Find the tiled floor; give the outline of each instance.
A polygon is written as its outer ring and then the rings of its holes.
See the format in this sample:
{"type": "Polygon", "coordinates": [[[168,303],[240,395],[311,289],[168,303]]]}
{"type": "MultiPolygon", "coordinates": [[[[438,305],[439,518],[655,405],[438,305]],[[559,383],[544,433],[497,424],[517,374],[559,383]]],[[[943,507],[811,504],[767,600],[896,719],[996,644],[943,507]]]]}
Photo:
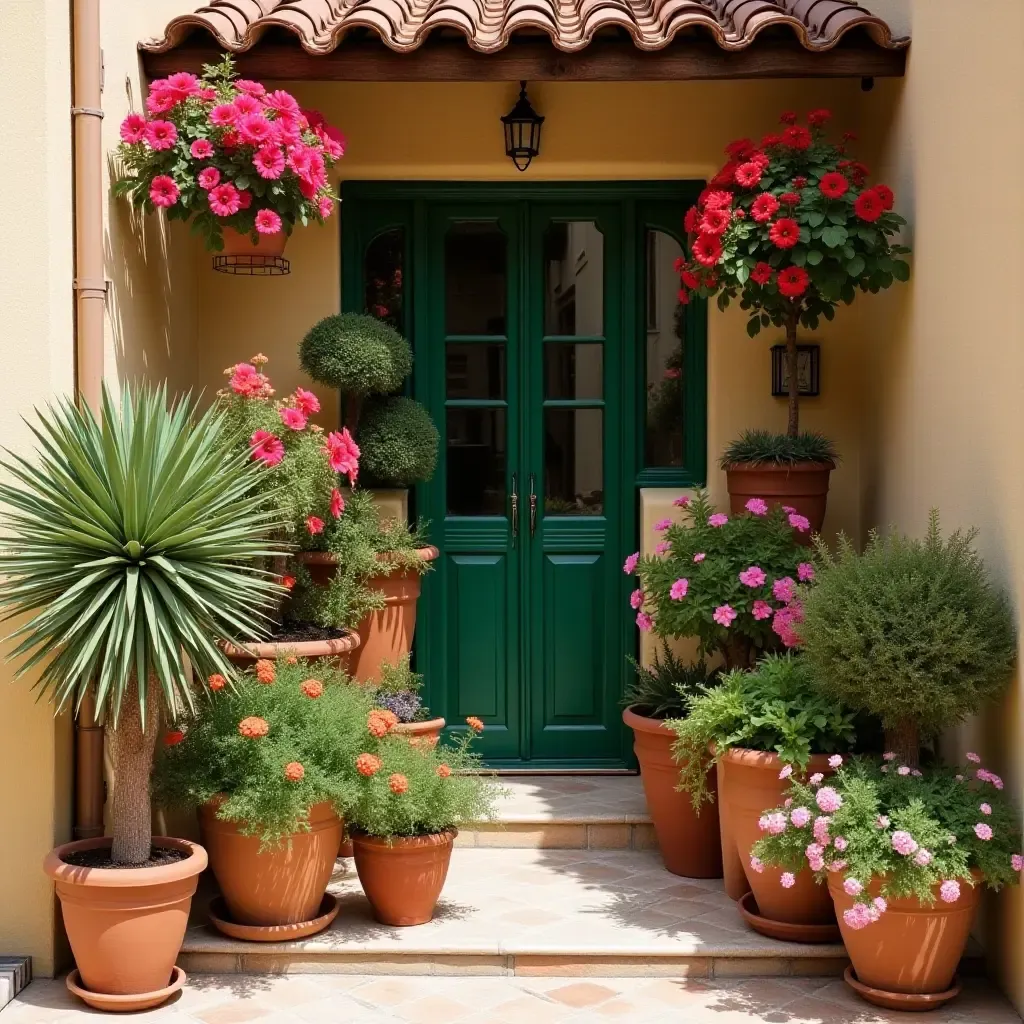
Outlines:
{"type": "MultiPolygon", "coordinates": [[[[493,978],[324,976],[318,975],[257,976],[236,975],[191,977],[185,989],[164,1007],[123,1018],[160,1024],[427,1024],[586,1024],[605,1021],[627,1021],[631,1024],[761,1024],[873,1024],[917,1019],[932,1024],[1022,1024],[1008,1003],[984,982],[972,982],[953,1005],[922,1018],[879,1010],[860,1001],[839,980],[765,979],[726,983],[640,978],[493,978]]],[[[36,980],[0,1016],[1,1024],[84,1024],[99,1017],[69,996],[62,981],[36,980]]]]}
{"type": "Polygon", "coordinates": [[[556,821],[568,824],[580,822],[627,823],[644,823],[650,821],[639,775],[627,776],[503,776],[500,781],[507,794],[498,806],[498,820],[509,823],[532,823],[556,821]]]}

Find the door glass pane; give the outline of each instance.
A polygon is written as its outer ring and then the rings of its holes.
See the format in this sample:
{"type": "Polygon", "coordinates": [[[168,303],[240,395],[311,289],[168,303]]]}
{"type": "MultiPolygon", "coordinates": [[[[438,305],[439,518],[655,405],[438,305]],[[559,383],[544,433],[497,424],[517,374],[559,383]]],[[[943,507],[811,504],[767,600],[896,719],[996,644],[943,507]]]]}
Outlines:
{"type": "Polygon", "coordinates": [[[460,222],[450,227],[445,242],[445,270],[446,334],[451,335],[506,335],[507,274],[507,239],[496,223],[460,222]]]}
{"type": "Polygon", "coordinates": [[[448,343],[446,347],[446,393],[448,399],[494,399],[505,400],[506,394],[505,343],[448,343]]]}
{"type": "Polygon", "coordinates": [[[544,399],[601,399],[603,395],[603,343],[586,343],[576,344],[561,342],[546,342],[544,353],[544,399]]]}
{"type": "Polygon", "coordinates": [[[660,230],[648,230],[647,235],[646,286],[646,374],[645,465],[649,467],[674,467],[683,465],[683,410],[684,308],[678,301],[679,280],[672,264],[684,255],[680,244],[674,237],[660,230]]]}
{"type": "Polygon", "coordinates": [[[447,515],[506,515],[506,410],[502,408],[456,408],[447,409],[447,515]]]}
{"type": "Polygon", "coordinates": [[[394,327],[398,332],[404,334],[403,260],[405,245],[405,234],[403,228],[393,228],[375,237],[367,248],[364,261],[365,299],[365,311],[394,327]]]}
{"type": "Polygon", "coordinates": [[[546,515],[572,515],[603,514],[603,409],[545,408],[544,413],[544,462],[545,498],[544,507],[546,515]]]}
{"type": "Polygon", "coordinates": [[[544,335],[583,336],[603,336],[604,288],[604,253],[603,234],[593,221],[553,222],[546,231],[544,242],[545,298],[544,319],[544,335]]]}

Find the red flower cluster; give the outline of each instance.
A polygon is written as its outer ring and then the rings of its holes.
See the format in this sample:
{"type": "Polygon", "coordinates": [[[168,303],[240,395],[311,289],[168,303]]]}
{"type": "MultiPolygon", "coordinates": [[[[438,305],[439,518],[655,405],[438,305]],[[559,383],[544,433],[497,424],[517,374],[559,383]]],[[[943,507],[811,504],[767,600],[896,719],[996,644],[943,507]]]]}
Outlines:
{"type": "Polygon", "coordinates": [[[369,753],[362,753],[356,758],[355,765],[357,772],[365,777],[372,777],[379,771],[382,766],[382,762],[380,758],[373,754],[369,753]]]}
{"type": "Polygon", "coordinates": [[[239,733],[244,737],[253,739],[265,737],[269,732],[269,723],[263,718],[256,716],[250,716],[240,721],[238,728],[239,733]]]}
{"type": "Polygon", "coordinates": [[[256,662],[255,671],[256,677],[260,683],[269,685],[275,682],[276,676],[276,669],[273,661],[265,659],[261,659],[256,662]]]}
{"type": "Polygon", "coordinates": [[[289,762],[284,769],[284,776],[287,781],[298,782],[302,780],[305,774],[304,767],[300,762],[289,762]]]}
{"type": "Polygon", "coordinates": [[[208,685],[211,691],[217,692],[226,686],[227,681],[224,676],[218,673],[208,676],[208,685]]]}

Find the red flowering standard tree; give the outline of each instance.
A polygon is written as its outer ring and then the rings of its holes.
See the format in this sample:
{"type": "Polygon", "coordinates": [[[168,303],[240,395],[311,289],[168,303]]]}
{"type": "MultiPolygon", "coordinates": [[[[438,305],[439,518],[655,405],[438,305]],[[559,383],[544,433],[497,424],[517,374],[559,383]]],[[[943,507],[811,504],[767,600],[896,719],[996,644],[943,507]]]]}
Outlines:
{"type": "Polygon", "coordinates": [[[684,224],[690,240],[690,260],[678,262],[682,285],[679,298],[685,304],[693,293],[705,299],[717,295],[720,310],[736,299],[749,314],[747,332],[752,338],[771,325],[785,328],[789,408],[787,436],[795,439],[799,432],[799,389],[797,367],[797,330],[800,325],[814,331],[822,318],[831,321],[839,303],[852,304],[858,291],[877,292],[909,277],[909,264],[899,257],[910,250],[891,241],[906,221],[893,211],[894,193],[886,184],[868,185],[869,168],[847,155],[847,144],[856,137],[847,131],[838,145],[825,137],[831,111],[820,109],[809,112],[805,127],[791,111],[781,114],[782,132],[765,136],[759,144],[744,138],[727,145],[728,160],[686,215],[684,224]]]}

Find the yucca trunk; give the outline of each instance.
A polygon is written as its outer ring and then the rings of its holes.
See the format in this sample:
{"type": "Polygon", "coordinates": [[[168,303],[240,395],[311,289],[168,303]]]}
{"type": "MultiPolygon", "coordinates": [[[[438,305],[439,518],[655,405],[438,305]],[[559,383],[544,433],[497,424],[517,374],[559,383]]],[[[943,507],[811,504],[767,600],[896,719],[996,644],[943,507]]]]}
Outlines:
{"type": "Polygon", "coordinates": [[[150,781],[160,723],[162,697],[158,686],[152,680],[148,690],[144,723],[140,707],[137,681],[133,678],[124,691],[116,727],[108,722],[107,733],[115,774],[111,813],[112,839],[111,859],[117,864],[142,865],[150,859],[152,836],[150,781]]]}

